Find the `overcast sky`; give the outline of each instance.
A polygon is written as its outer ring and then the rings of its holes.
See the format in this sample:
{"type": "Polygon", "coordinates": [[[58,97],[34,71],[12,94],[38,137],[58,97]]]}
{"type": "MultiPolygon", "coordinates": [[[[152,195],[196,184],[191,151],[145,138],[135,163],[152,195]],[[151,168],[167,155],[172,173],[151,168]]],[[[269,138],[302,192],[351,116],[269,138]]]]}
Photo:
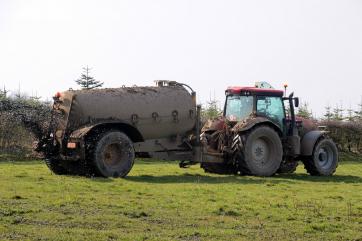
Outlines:
{"type": "Polygon", "coordinates": [[[198,92],[199,102],[204,102],[214,96],[223,103],[225,87],[235,85],[253,85],[254,81],[268,81],[277,88],[282,88],[284,81],[289,83],[289,91],[293,91],[302,101],[306,101],[317,115],[323,114],[325,105],[343,104],[344,107],[355,107],[361,102],[362,90],[362,1],[358,0],[314,0],[286,1],[256,0],[243,1],[239,0],[181,0],[177,1],[167,0],[94,1],[86,0],[32,1],[0,0],[0,86],[5,85],[8,89],[16,90],[20,84],[23,91],[37,93],[44,98],[51,97],[57,91],[76,87],[74,80],[79,77],[82,67],[87,65],[91,67],[93,76],[105,82],[105,87],[119,87],[123,85],[154,85],[153,80],[160,79],[175,80],[189,84],[198,92]]]}

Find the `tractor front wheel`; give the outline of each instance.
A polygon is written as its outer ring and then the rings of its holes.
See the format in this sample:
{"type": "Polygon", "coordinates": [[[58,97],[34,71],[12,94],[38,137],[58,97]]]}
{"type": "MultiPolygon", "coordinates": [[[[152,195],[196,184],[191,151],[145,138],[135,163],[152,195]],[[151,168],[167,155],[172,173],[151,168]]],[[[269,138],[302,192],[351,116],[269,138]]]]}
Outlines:
{"type": "Polygon", "coordinates": [[[310,175],[319,176],[330,176],[335,172],[338,165],[338,152],[337,148],[335,144],[332,140],[327,138],[323,138],[317,142],[314,148],[312,156],[308,157],[303,160],[304,166],[307,171],[310,175]]]}

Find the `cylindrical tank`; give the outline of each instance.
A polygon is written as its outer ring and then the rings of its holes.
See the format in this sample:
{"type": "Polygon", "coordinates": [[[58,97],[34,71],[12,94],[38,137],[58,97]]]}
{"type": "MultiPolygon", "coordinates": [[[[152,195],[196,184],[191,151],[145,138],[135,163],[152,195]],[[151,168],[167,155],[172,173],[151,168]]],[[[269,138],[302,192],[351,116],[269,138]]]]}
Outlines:
{"type": "Polygon", "coordinates": [[[180,134],[184,134],[194,128],[196,123],[196,104],[192,94],[190,94],[182,85],[176,85],[172,86],[144,87],[130,87],[71,91],[64,92],[63,94],[72,100],[67,103],[71,103],[67,126],[68,131],[73,131],[83,126],[104,122],[123,122],[134,126],[141,134],[145,140],[152,139],[170,137],[180,134]]]}

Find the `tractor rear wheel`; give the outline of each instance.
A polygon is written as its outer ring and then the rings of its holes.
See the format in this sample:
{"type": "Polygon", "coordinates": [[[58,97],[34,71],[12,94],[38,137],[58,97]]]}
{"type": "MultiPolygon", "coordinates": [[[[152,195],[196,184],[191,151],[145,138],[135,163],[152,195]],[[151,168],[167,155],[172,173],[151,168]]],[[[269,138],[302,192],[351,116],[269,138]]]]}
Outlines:
{"type": "Polygon", "coordinates": [[[133,144],[127,135],[121,132],[117,131],[109,131],[99,137],[95,144],[95,148],[92,157],[91,164],[93,172],[95,172],[90,175],[94,175],[106,177],[125,177],[133,167],[135,157],[135,153],[133,148],[133,144]]]}
{"type": "Polygon", "coordinates": [[[309,157],[303,160],[304,166],[307,171],[310,175],[319,176],[330,176],[335,172],[338,165],[338,150],[335,144],[331,139],[327,138],[323,138],[317,142],[314,148],[312,156],[309,157]]]}
{"type": "Polygon", "coordinates": [[[228,165],[221,163],[203,163],[201,164],[201,168],[203,168],[206,173],[221,174],[236,174],[235,169],[233,166],[228,165]]]}
{"type": "MultiPolygon", "coordinates": [[[[258,126],[249,132],[246,137],[244,146],[235,144],[232,146],[238,146],[243,149],[235,153],[239,168],[241,173],[244,174],[259,176],[270,176],[274,175],[280,166],[282,159],[283,153],[282,144],[279,136],[277,132],[272,128],[268,126],[258,126]]],[[[233,138],[236,139],[242,139],[240,138],[233,138]]]]}

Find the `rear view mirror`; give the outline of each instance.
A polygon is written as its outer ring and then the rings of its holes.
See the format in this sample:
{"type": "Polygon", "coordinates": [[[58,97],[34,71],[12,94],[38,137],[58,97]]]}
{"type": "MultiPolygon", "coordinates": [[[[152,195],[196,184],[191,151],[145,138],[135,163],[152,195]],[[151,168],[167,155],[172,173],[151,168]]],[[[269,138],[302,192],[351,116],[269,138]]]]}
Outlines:
{"type": "Polygon", "coordinates": [[[299,107],[299,98],[297,97],[295,98],[294,99],[294,103],[295,107],[299,107]]]}

